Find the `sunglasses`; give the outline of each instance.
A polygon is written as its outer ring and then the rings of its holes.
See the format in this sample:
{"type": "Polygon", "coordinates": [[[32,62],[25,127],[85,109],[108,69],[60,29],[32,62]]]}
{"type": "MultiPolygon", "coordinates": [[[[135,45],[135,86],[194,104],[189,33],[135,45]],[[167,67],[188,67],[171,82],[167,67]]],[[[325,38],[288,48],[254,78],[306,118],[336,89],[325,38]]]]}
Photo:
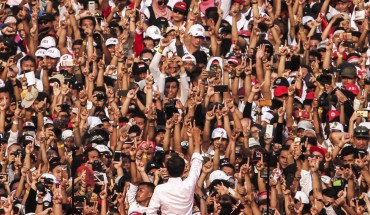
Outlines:
{"type": "Polygon", "coordinates": [[[43,20],[38,22],[42,25],[48,24],[47,23],[50,21],[45,21],[43,20]]]}
{"type": "Polygon", "coordinates": [[[165,4],[165,1],[158,1],[158,5],[161,6],[165,4]]]}
{"type": "Polygon", "coordinates": [[[362,25],[363,21],[356,21],[354,22],[358,25],[362,25]]]}
{"type": "Polygon", "coordinates": [[[143,58],[141,59],[143,62],[147,62],[152,60],[152,58],[143,58]]]}
{"type": "Polygon", "coordinates": [[[308,156],[311,158],[317,158],[315,159],[323,158],[323,157],[319,155],[314,155],[312,154],[308,156]]]}
{"type": "Polygon", "coordinates": [[[182,15],[185,15],[185,12],[175,9],[174,8],[173,13],[178,13],[182,15]]]}

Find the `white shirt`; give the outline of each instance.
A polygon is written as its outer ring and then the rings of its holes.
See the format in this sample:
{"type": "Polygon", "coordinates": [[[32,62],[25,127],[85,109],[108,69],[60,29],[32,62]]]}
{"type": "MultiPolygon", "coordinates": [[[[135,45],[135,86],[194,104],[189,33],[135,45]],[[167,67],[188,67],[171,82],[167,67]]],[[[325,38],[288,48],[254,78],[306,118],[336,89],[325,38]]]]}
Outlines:
{"type": "Polygon", "coordinates": [[[147,210],[147,215],[156,215],[159,210],[165,215],[188,215],[192,213],[194,194],[195,187],[201,171],[202,165],[202,156],[198,153],[194,153],[192,157],[192,161],[191,166],[188,177],[184,181],[180,177],[174,178],[169,178],[168,182],[164,184],[158,185],[155,189],[147,210]]]}
{"type": "Polygon", "coordinates": [[[130,206],[128,212],[129,215],[134,212],[145,213],[147,209],[147,207],[142,206],[135,200],[136,194],[138,190],[138,186],[136,186],[130,183],[129,186],[129,188],[127,192],[127,198],[130,206]]]}

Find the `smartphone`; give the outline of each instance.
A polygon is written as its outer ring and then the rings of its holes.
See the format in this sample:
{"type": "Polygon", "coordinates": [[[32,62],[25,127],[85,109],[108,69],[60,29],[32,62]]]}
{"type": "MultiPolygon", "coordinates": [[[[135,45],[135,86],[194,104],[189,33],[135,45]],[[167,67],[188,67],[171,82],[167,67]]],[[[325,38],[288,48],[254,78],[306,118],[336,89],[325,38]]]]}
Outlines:
{"type": "Polygon", "coordinates": [[[95,1],[89,1],[88,4],[88,9],[91,14],[95,15],[95,1]]]}
{"type": "Polygon", "coordinates": [[[28,72],[27,72],[24,74],[27,80],[27,85],[30,86],[36,84],[36,79],[34,71],[30,71],[28,72]]]}
{"type": "Polygon", "coordinates": [[[35,183],[37,190],[38,191],[44,194],[45,196],[46,192],[46,189],[44,184],[40,181],[41,182],[37,182],[36,185],[35,183]]]}
{"type": "Polygon", "coordinates": [[[65,60],[61,62],[61,66],[73,66],[74,64],[73,65],[73,60],[65,60]]]}
{"type": "Polygon", "coordinates": [[[262,99],[264,100],[259,100],[259,104],[261,107],[268,106],[272,106],[272,100],[268,100],[262,99]]]}
{"type": "Polygon", "coordinates": [[[79,208],[83,208],[84,204],[85,197],[83,196],[75,196],[75,198],[76,206],[74,207],[79,208]]]}
{"type": "Polygon", "coordinates": [[[268,176],[267,169],[265,169],[261,171],[261,173],[260,177],[263,178],[268,178],[268,176]]]}
{"type": "Polygon", "coordinates": [[[214,86],[214,92],[221,92],[219,93],[223,92],[227,92],[228,90],[228,86],[226,85],[218,85],[214,86]]]}
{"type": "Polygon", "coordinates": [[[263,208],[262,213],[262,215],[274,215],[275,214],[275,210],[273,209],[271,209],[267,210],[267,208],[263,208]]]}
{"type": "MultiPolygon", "coordinates": [[[[23,56],[22,52],[19,53],[14,56],[14,62],[17,63],[19,59],[21,59],[23,56]]],[[[0,5],[0,7],[1,7],[1,6],[0,5]]]]}
{"type": "Polygon", "coordinates": [[[20,99],[17,103],[19,109],[23,109],[22,102],[20,99]]]}
{"type": "Polygon", "coordinates": [[[117,94],[118,94],[119,97],[126,97],[129,91],[130,90],[119,90],[117,94]]]}
{"type": "Polygon", "coordinates": [[[294,142],[296,142],[300,143],[301,142],[301,138],[299,137],[295,137],[294,142]]]}
{"type": "Polygon", "coordinates": [[[212,192],[210,196],[212,197],[216,196],[218,192],[216,191],[213,192],[213,194],[212,192]]]}
{"type": "Polygon", "coordinates": [[[265,134],[266,138],[272,138],[273,136],[273,125],[268,125],[266,126],[266,130],[265,134]]]}
{"type": "Polygon", "coordinates": [[[216,76],[216,72],[214,71],[207,71],[209,77],[215,77],[216,76]]]}
{"type": "Polygon", "coordinates": [[[368,111],[356,111],[358,112],[356,113],[361,115],[361,117],[366,117],[367,119],[368,115],[368,111]]]}
{"type": "Polygon", "coordinates": [[[129,84],[129,90],[134,89],[138,88],[137,87],[137,84],[132,82],[129,84]]]}
{"type": "Polygon", "coordinates": [[[113,159],[114,163],[116,163],[120,162],[120,160],[122,153],[121,151],[115,151],[114,154],[114,161],[113,159]]]}

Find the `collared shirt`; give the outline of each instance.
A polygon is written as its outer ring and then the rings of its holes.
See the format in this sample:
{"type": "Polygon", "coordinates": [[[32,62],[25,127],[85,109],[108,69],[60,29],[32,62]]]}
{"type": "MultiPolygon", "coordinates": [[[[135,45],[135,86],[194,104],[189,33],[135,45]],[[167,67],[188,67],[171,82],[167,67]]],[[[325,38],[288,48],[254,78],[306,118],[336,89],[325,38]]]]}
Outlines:
{"type": "Polygon", "coordinates": [[[164,184],[158,185],[155,189],[147,210],[147,215],[156,214],[159,210],[165,215],[187,215],[192,213],[195,186],[199,177],[202,166],[202,156],[198,153],[194,153],[192,157],[192,161],[191,166],[188,177],[183,180],[179,177],[173,178],[169,178],[168,182],[164,184]]]}

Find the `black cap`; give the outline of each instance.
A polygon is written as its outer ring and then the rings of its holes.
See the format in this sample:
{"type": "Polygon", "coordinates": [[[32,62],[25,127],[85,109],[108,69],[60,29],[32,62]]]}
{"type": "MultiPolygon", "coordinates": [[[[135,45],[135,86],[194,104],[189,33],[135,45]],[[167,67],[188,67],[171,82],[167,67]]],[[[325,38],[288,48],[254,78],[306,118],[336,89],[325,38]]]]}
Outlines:
{"type": "Polygon", "coordinates": [[[6,133],[0,133],[0,142],[3,143],[8,143],[9,135],[6,133]]]}
{"type": "Polygon", "coordinates": [[[136,61],[133,65],[133,69],[132,70],[134,75],[138,75],[144,72],[147,72],[148,68],[149,69],[148,65],[143,62],[137,62],[136,64],[136,61]]]}
{"type": "Polygon", "coordinates": [[[163,25],[164,27],[165,28],[169,27],[169,23],[167,19],[163,17],[160,17],[156,19],[153,23],[153,25],[154,25],[161,29],[163,25]]]}
{"type": "Polygon", "coordinates": [[[158,133],[162,131],[166,131],[166,127],[162,125],[159,125],[157,126],[155,131],[157,132],[155,133],[158,133]]]}
{"type": "Polygon", "coordinates": [[[369,138],[370,137],[369,134],[369,129],[363,126],[358,126],[360,127],[355,128],[354,132],[354,136],[357,137],[369,138]]]}
{"type": "Polygon", "coordinates": [[[53,21],[54,20],[54,16],[50,13],[43,13],[38,19],[38,21],[44,20],[49,21],[53,21]]]}
{"type": "Polygon", "coordinates": [[[283,77],[278,77],[280,78],[275,79],[273,86],[275,88],[279,86],[284,86],[288,87],[290,86],[288,81],[287,79],[283,77]]]}
{"type": "Polygon", "coordinates": [[[148,172],[153,169],[157,169],[161,168],[159,164],[154,162],[149,162],[146,167],[146,172],[148,172]]]}

